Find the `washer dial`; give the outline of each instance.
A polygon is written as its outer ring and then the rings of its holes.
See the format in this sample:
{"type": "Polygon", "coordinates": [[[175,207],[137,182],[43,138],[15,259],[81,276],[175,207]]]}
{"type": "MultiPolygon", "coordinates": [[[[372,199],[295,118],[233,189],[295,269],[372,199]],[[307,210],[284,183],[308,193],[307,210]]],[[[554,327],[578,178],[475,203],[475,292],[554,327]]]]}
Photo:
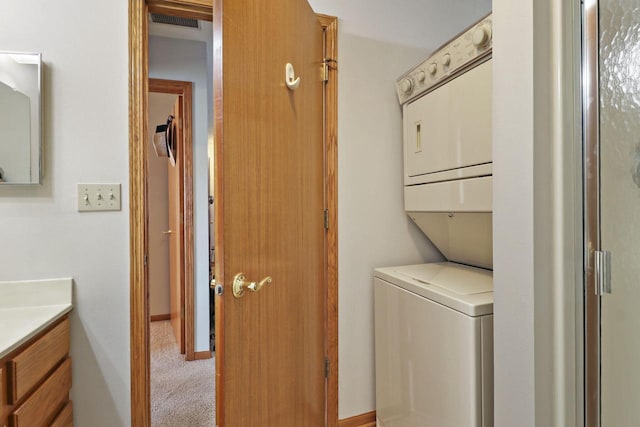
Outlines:
{"type": "Polygon", "coordinates": [[[473,34],[472,40],[474,45],[479,48],[483,47],[491,40],[492,34],[491,26],[485,23],[476,28],[473,34]]]}
{"type": "Polygon", "coordinates": [[[405,78],[400,84],[400,88],[403,93],[408,94],[413,90],[413,83],[411,79],[407,78],[405,78]]]}

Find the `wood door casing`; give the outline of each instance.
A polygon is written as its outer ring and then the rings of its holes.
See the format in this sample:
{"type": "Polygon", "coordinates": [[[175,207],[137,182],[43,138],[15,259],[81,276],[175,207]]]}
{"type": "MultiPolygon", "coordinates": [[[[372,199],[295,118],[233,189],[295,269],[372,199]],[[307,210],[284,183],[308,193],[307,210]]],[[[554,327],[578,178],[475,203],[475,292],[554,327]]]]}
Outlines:
{"type": "Polygon", "coordinates": [[[149,316],[148,294],[149,290],[147,261],[148,235],[147,175],[147,164],[148,134],[148,11],[146,3],[135,0],[128,1],[129,78],[129,170],[130,282],[130,327],[131,425],[145,427],[151,425],[150,383],[149,316]]]}
{"type": "Polygon", "coordinates": [[[328,80],[325,85],[325,206],[328,212],[328,229],[326,235],[326,290],[325,319],[326,325],[325,340],[326,356],[329,364],[327,377],[326,412],[327,427],[336,427],[338,423],[338,299],[338,211],[337,194],[338,152],[337,154],[338,137],[337,133],[338,127],[337,95],[338,79],[338,56],[337,43],[338,21],[337,17],[317,14],[324,31],[325,45],[324,57],[333,61],[328,64],[328,80]]]}
{"type": "Polygon", "coordinates": [[[170,238],[170,303],[171,309],[170,316],[173,332],[181,354],[185,354],[184,295],[184,235],[182,223],[184,199],[183,182],[183,171],[184,163],[182,149],[182,143],[183,133],[181,129],[182,115],[182,97],[178,95],[172,113],[174,118],[171,124],[177,149],[175,153],[175,165],[168,164],[168,190],[170,238]]]}
{"type": "Polygon", "coordinates": [[[203,20],[208,21],[212,21],[212,14],[213,10],[212,3],[213,0],[146,0],[150,13],[155,13],[179,17],[203,20]]]}
{"type": "Polygon", "coordinates": [[[216,336],[223,339],[223,357],[218,360],[218,424],[227,427],[255,425],[294,426],[322,426],[325,420],[324,334],[325,309],[323,139],[322,26],[305,0],[282,0],[272,1],[216,2],[214,16],[214,91],[216,119],[216,175],[223,178],[216,180],[216,245],[217,249],[216,277],[227,289],[223,298],[217,298],[216,314],[223,313],[222,329],[216,336]],[[257,294],[249,292],[238,300],[231,293],[233,275],[244,272],[248,280],[256,281],[270,275],[274,281],[257,294]],[[284,84],[285,63],[292,63],[302,82],[296,91],[290,91],[284,84]]]}

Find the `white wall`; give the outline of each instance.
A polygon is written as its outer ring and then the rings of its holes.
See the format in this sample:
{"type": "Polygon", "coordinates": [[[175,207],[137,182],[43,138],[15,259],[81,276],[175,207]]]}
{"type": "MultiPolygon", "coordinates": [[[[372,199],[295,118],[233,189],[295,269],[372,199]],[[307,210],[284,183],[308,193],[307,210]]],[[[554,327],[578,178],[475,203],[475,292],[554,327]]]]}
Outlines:
{"type": "Polygon", "coordinates": [[[579,90],[579,70],[580,28],[578,3],[559,0],[539,0],[514,3],[508,0],[494,0],[493,86],[494,221],[494,398],[496,427],[519,426],[569,426],[582,424],[581,357],[582,242],[581,171],[581,142],[579,90]]]}
{"type": "MultiPolygon", "coordinates": [[[[491,11],[491,0],[461,0],[451,1],[429,0],[397,0],[392,2],[379,0],[307,0],[316,12],[336,16],[340,19],[340,27],[345,34],[381,41],[402,46],[411,46],[431,52],[491,11]]],[[[418,57],[413,65],[425,57],[418,57]]]]}
{"type": "Polygon", "coordinates": [[[339,332],[339,418],[343,419],[375,410],[375,376],[374,369],[372,269],[378,267],[441,260],[440,255],[403,211],[402,132],[402,115],[395,92],[395,82],[398,77],[450,38],[490,11],[490,1],[442,2],[409,2],[401,5],[391,2],[358,0],[349,2],[309,0],[316,12],[339,17],[338,58],[338,128],[339,332]]]}
{"type": "Polygon", "coordinates": [[[493,113],[494,211],[493,218],[494,240],[494,355],[495,377],[494,382],[495,426],[535,426],[534,338],[533,191],[533,143],[534,139],[533,94],[533,2],[512,2],[508,0],[495,0],[493,16],[493,92],[493,113]]]}
{"type": "MultiPolygon", "coordinates": [[[[151,316],[157,315],[170,314],[170,281],[169,236],[162,232],[169,230],[168,173],[169,161],[167,157],[158,157],[155,153],[154,149],[150,147],[147,153],[148,157],[147,167],[148,179],[147,189],[149,212],[148,229],[149,249],[148,265],[149,277],[149,308],[151,316]]],[[[151,92],[149,96],[148,123],[149,135],[152,139],[157,125],[165,124],[168,116],[173,110],[177,96],[172,94],[157,93],[151,92]]]]}
{"type": "Polygon", "coordinates": [[[73,359],[73,385],[71,396],[74,402],[74,425],[115,427],[130,423],[129,305],[128,96],[127,3],[123,2],[31,1],[9,0],[2,2],[0,50],[42,52],[44,64],[44,142],[45,176],[42,186],[0,187],[0,280],[38,279],[70,276],[74,278],[74,309],[71,315],[71,355],[73,359]],[[122,182],[122,211],[77,213],[76,186],[78,182],[122,182]]]}
{"type": "Polygon", "coordinates": [[[395,79],[425,54],[423,50],[381,42],[341,33],[339,41],[339,100],[338,163],[339,331],[339,415],[341,419],[375,410],[375,392],[372,273],[375,267],[399,265],[441,260],[441,256],[404,212],[403,203],[402,119],[394,88],[395,79]]]}
{"type": "Polygon", "coordinates": [[[175,39],[155,36],[150,36],[149,41],[149,77],[188,81],[193,82],[193,159],[194,191],[195,295],[195,351],[205,351],[209,349],[209,252],[208,229],[208,143],[209,121],[213,119],[208,116],[208,94],[207,44],[199,41],[175,39]]]}

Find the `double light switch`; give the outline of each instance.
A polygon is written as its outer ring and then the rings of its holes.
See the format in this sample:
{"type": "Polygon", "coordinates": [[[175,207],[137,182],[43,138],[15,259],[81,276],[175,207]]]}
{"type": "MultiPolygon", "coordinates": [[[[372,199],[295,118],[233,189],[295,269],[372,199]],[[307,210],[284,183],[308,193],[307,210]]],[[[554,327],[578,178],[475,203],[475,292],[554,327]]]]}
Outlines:
{"type": "Polygon", "coordinates": [[[118,182],[117,184],[78,184],[77,193],[77,197],[78,211],[117,211],[121,210],[121,186],[118,182]]]}

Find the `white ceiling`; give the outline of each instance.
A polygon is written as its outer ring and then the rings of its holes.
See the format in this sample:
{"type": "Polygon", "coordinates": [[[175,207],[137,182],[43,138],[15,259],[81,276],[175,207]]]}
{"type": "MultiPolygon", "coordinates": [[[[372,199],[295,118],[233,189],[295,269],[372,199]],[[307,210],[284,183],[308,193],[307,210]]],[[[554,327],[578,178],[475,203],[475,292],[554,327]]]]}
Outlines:
{"type": "MultiPolygon", "coordinates": [[[[491,0],[307,0],[316,12],[336,16],[340,19],[339,24],[342,33],[396,44],[416,47],[432,51],[490,12],[491,8],[491,0]]],[[[211,23],[200,21],[201,28],[197,30],[162,24],[150,23],[149,30],[150,34],[176,38],[204,41],[210,40],[212,33],[211,23]]]]}

